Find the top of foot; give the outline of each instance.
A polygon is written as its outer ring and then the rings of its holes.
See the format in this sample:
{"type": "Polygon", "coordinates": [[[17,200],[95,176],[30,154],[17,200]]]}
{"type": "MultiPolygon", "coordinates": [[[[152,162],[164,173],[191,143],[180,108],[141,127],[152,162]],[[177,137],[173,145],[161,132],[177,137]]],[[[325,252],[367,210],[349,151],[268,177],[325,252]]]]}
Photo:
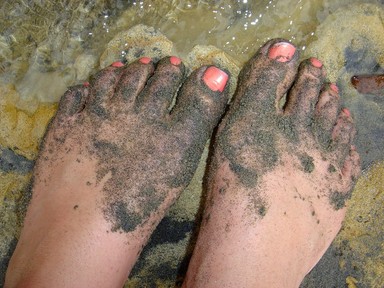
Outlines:
{"type": "Polygon", "coordinates": [[[128,65],[116,62],[99,72],[86,85],[70,88],[62,98],[56,115],[49,126],[35,167],[31,202],[28,209],[20,239],[8,269],[7,283],[20,287],[55,287],[59,285],[67,287],[122,287],[138,256],[155,227],[164,216],[167,210],[191,179],[207,141],[224,111],[228,98],[227,73],[215,67],[202,67],[185,79],[183,62],[178,57],[165,57],[157,63],[146,57],[128,65]]]}
{"type": "Polygon", "coordinates": [[[288,43],[271,41],[245,66],[240,75],[237,95],[233,104],[221,127],[218,139],[218,149],[229,162],[230,168],[237,177],[240,184],[246,188],[255,188],[260,182],[262,177],[282,165],[288,165],[296,169],[306,178],[310,178],[314,181],[318,180],[320,187],[322,182],[327,182],[323,190],[317,189],[318,196],[329,198],[329,204],[336,209],[342,208],[344,204],[343,200],[351,189],[359,172],[356,153],[352,145],[355,130],[350,112],[339,107],[340,99],[336,85],[326,82],[324,68],[319,60],[312,58],[302,62],[298,68],[298,54],[294,46],[288,43]],[[276,49],[284,56],[276,56],[276,49]],[[326,176],[328,181],[322,181],[326,176]],[[318,174],[319,179],[313,178],[318,174]]]}
{"type": "Polygon", "coordinates": [[[92,178],[82,180],[88,185],[93,186],[102,185],[103,195],[101,202],[105,215],[113,224],[110,230],[133,231],[137,225],[142,224],[166,202],[168,207],[190,180],[197,165],[205,144],[223,112],[227,99],[225,88],[226,79],[222,79],[227,74],[217,69],[204,67],[194,72],[183,85],[175,106],[170,110],[175,94],[184,80],[184,66],[178,57],[166,57],[155,65],[150,58],[145,57],[129,65],[116,62],[95,75],[88,86],[71,88],[61,100],[58,112],[44,141],[43,151],[38,163],[38,170],[42,170],[51,165],[60,165],[56,158],[66,158],[63,154],[75,149],[78,162],[94,160],[96,171],[92,178]]]}
{"type": "Polygon", "coordinates": [[[345,213],[345,201],[349,196],[360,170],[359,157],[352,144],[355,129],[349,110],[339,108],[338,87],[325,81],[326,73],[321,61],[314,58],[298,63],[299,56],[296,48],[285,40],[277,39],[266,43],[245,66],[240,74],[236,93],[228,113],[221,123],[217,134],[213,159],[209,171],[207,200],[201,229],[187,277],[186,286],[209,287],[297,287],[302,279],[321,257],[339,230],[345,213]]]}

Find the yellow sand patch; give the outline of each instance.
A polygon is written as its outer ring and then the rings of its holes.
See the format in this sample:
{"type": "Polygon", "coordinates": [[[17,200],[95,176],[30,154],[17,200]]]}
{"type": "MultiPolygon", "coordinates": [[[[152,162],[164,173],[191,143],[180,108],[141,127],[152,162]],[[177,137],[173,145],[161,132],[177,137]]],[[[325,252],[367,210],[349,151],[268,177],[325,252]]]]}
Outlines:
{"type": "Polygon", "coordinates": [[[20,192],[23,190],[30,179],[30,173],[26,175],[21,175],[17,173],[6,173],[0,172],[0,206],[1,206],[5,198],[7,201],[15,201],[19,199],[21,195],[20,192]]]}
{"type": "Polygon", "coordinates": [[[0,219],[2,219],[0,225],[0,257],[3,259],[10,248],[12,241],[19,236],[21,226],[22,218],[19,214],[18,203],[32,174],[22,175],[15,173],[6,173],[0,172],[0,219]]]}
{"type": "Polygon", "coordinates": [[[27,101],[22,99],[12,85],[0,86],[0,113],[1,117],[0,130],[0,146],[4,147],[8,147],[17,153],[26,157],[29,159],[34,159],[37,155],[39,143],[44,133],[49,122],[56,110],[58,104],[39,104],[34,100],[27,101]]]}
{"type": "Polygon", "coordinates": [[[346,280],[346,284],[348,285],[348,288],[357,288],[356,284],[359,282],[354,278],[350,276],[348,276],[346,280]]]}
{"type": "Polygon", "coordinates": [[[363,272],[363,279],[355,279],[351,276],[346,279],[349,288],[358,283],[364,283],[365,287],[382,287],[384,280],[384,216],[384,161],[371,167],[369,171],[360,178],[353,193],[353,195],[348,205],[349,207],[343,228],[336,239],[335,244],[341,247],[343,242],[347,241],[350,251],[346,250],[343,256],[344,260],[341,266],[342,270],[345,262],[349,262],[359,270],[363,272]]]}

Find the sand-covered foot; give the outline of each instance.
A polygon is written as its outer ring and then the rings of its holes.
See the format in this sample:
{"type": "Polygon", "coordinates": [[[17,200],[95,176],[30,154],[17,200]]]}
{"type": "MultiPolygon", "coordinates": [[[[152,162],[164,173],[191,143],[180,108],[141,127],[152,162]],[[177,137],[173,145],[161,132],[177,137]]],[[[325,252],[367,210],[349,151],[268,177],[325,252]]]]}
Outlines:
{"type": "Polygon", "coordinates": [[[186,287],[298,287],[303,278],[319,260],[339,230],[345,214],[345,201],[349,196],[360,170],[359,157],[351,144],[355,131],[349,110],[339,108],[338,90],[336,86],[325,82],[325,72],[321,62],[315,58],[302,62],[298,68],[298,53],[295,47],[282,40],[274,40],[267,43],[246,65],[240,74],[237,92],[228,113],[219,127],[207,181],[207,197],[204,214],[197,242],[184,283],[186,287]]]}
{"type": "Polygon", "coordinates": [[[199,161],[205,144],[224,111],[227,100],[227,74],[215,67],[203,67],[184,80],[184,67],[179,58],[168,56],[155,65],[150,58],[143,58],[125,67],[121,62],[115,63],[95,75],[88,85],[70,88],[61,100],[57,114],[49,127],[35,168],[31,202],[28,209],[20,239],[8,269],[6,287],[121,287],[149,236],[181,191],[189,182],[199,161]],[[183,81],[176,103],[172,106],[174,96],[183,81]]]}

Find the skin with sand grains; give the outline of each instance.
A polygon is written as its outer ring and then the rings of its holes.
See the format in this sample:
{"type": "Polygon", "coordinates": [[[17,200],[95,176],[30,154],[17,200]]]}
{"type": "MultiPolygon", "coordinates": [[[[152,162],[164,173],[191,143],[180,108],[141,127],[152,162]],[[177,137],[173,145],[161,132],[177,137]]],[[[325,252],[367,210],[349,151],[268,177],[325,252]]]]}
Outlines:
{"type": "MultiPolygon", "coordinates": [[[[180,59],[168,56],[156,64],[149,58],[145,57],[128,65],[117,62],[97,73],[87,85],[72,88],[63,96],[56,116],[49,126],[34,172],[33,194],[19,242],[10,263],[6,280],[10,287],[54,287],[59,283],[67,287],[122,287],[149,237],[168,209],[191,179],[207,141],[224,112],[228,97],[228,73],[213,66],[200,68],[184,80],[184,67],[180,59]]],[[[205,209],[197,241],[184,283],[184,287],[296,287],[322,256],[339,230],[345,214],[345,202],[360,172],[359,156],[352,145],[355,129],[349,110],[341,109],[337,86],[325,80],[325,69],[320,60],[313,58],[299,63],[299,53],[294,45],[282,39],[275,39],[266,43],[242,69],[234,99],[218,127],[207,172],[205,209]]]]}
{"type": "MultiPolygon", "coordinates": [[[[87,119],[78,118],[73,125],[89,126],[87,131],[93,131],[86,149],[81,152],[97,159],[98,165],[95,183],[99,183],[108,178],[103,188],[105,196],[102,206],[106,217],[113,223],[111,231],[121,230],[127,232],[135,230],[137,226],[146,221],[150,214],[165,201],[165,193],[159,191],[170,190],[179,190],[187,185],[198,163],[199,158],[194,155],[201,155],[204,143],[209,136],[209,130],[213,128],[206,127],[207,123],[205,108],[197,107],[200,113],[189,111],[190,107],[186,107],[181,111],[176,108],[171,117],[167,115],[170,103],[178,84],[182,81],[184,68],[175,57],[167,58],[158,64],[156,72],[162,74],[162,78],[152,77],[153,86],[145,89],[144,96],[136,99],[128,98],[137,93],[131,81],[139,81],[154,72],[150,58],[145,57],[140,59],[140,63],[133,64],[127,69],[115,63],[108,68],[95,75],[83,95],[79,98],[78,91],[70,91],[64,99],[81,102],[69,106],[76,111],[69,111],[73,116],[84,104],[84,97],[90,97],[90,104],[85,109],[89,111],[91,122],[86,123],[87,119]],[[106,101],[120,98],[127,103],[125,107],[114,105],[109,106],[106,101]],[[185,119],[189,117],[191,113],[195,113],[199,121],[193,123],[185,123],[185,119]],[[191,125],[189,134],[181,135],[182,125],[191,125]],[[143,182],[139,179],[148,179],[147,173],[158,179],[152,182],[147,180],[143,182]],[[142,139],[137,135],[158,135],[155,137],[142,139]],[[117,80],[129,82],[124,85],[116,87],[117,80]],[[151,155],[156,155],[161,161],[155,162],[151,160],[151,155]],[[149,65],[144,71],[135,65],[140,66],[149,65]],[[126,194],[128,190],[132,197],[127,201],[126,194]],[[134,109],[135,113],[129,113],[128,108],[134,109]],[[131,77],[135,68],[135,80],[131,77]],[[114,89],[117,89],[117,95],[113,95],[114,89]],[[124,79],[125,75],[132,78],[124,79]],[[167,173],[172,170],[176,172],[167,173]],[[167,84],[171,82],[173,86],[167,84]],[[195,139],[191,139],[192,134],[195,139]]],[[[226,98],[221,96],[221,106],[215,107],[213,113],[219,116],[226,98]]],[[[68,127],[62,136],[60,143],[64,143],[68,137],[75,137],[67,134],[72,128],[68,127]]],[[[208,91],[213,98],[220,97],[213,91],[208,91]]],[[[62,102],[61,107],[68,107],[62,102]]],[[[57,148],[48,150],[56,152],[57,148]]],[[[198,86],[198,82],[190,85],[198,86]]]]}
{"type": "Polygon", "coordinates": [[[311,58],[300,63],[298,52],[293,45],[280,38],[267,42],[244,67],[240,74],[236,93],[229,109],[219,127],[213,146],[212,158],[208,167],[207,196],[201,228],[183,287],[298,287],[305,276],[319,260],[339,230],[345,214],[345,201],[349,196],[360,170],[359,156],[351,143],[355,134],[354,125],[349,110],[340,108],[340,99],[336,85],[325,81],[325,69],[319,59],[311,58]]]}
{"type": "Polygon", "coordinates": [[[215,66],[202,66],[185,79],[185,68],[180,59],[174,56],[164,58],[157,63],[146,57],[127,65],[116,62],[99,72],[85,85],[70,88],[61,99],[57,113],[48,128],[35,166],[31,200],[18,244],[9,264],[6,281],[10,287],[16,286],[29,287],[43,283],[47,287],[56,287],[60,283],[67,287],[122,287],[147,240],[170,206],[190,181],[197,166],[206,143],[225,110],[228,99],[228,74],[215,66]]]}

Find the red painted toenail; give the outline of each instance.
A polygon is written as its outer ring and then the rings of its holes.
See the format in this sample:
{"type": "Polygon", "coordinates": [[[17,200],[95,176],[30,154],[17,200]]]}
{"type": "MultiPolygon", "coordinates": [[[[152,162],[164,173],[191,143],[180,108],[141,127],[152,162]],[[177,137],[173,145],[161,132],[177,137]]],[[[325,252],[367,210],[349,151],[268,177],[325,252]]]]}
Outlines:
{"type": "Polygon", "coordinates": [[[120,61],[115,61],[117,62],[114,62],[110,65],[113,67],[119,67],[117,68],[122,67],[125,66],[123,65],[125,64],[120,61]]]}
{"type": "Polygon", "coordinates": [[[350,109],[344,108],[341,110],[347,117],[350,117],[351,115],[350,111],[348,110],[350,109]]]}
{"type": "Polygon", "coordinates": [[[176,65],[174,66],[178,66],[181,62],[181,59],[175,56],[171,56],[170,59],[171,64],[176,65]]]}
{"type": "Polygon", "coordinates": [[[221,70],[213,66],[211,66],[206,70],[204,74],[203,79],[206,85],[213,91],[218,91],[222,92],[224,89],[228,79],[228,74],[221,70]]]}
{"type": "Polygon", "coordinates": [[[273,59],[279,62],[287,62],[291,60],[296,50],[296,48],[291,44],[287,42],[279,42],[270,47],[268,55],[270,59],[273,59]]]}
{"type": "Polygon", "coordinates": [[[151,62],[151,58],[147,57],[141,57],[139,61],[144,64],[149,64],[151,62]]]}
{"type": "Polygon", "coordinates": [[[330,87],[334,92],[338,93],[339,91],[338,86],[337,88],[336,84],[332,83],[331,82],[330,87]]]}
{"type": "Polygon", "coordinates": [[[323,64],[322,63],[321,61],[316,58],[310,58],[311,63],[314,67],[319,68],[321,68],[323,64]]]}
{"type": "Polygon", "coordinates": [[[89,82],[85,82],[84,81],[83,86],[87,87],[91,85],[90,84],[89,82]]]}

